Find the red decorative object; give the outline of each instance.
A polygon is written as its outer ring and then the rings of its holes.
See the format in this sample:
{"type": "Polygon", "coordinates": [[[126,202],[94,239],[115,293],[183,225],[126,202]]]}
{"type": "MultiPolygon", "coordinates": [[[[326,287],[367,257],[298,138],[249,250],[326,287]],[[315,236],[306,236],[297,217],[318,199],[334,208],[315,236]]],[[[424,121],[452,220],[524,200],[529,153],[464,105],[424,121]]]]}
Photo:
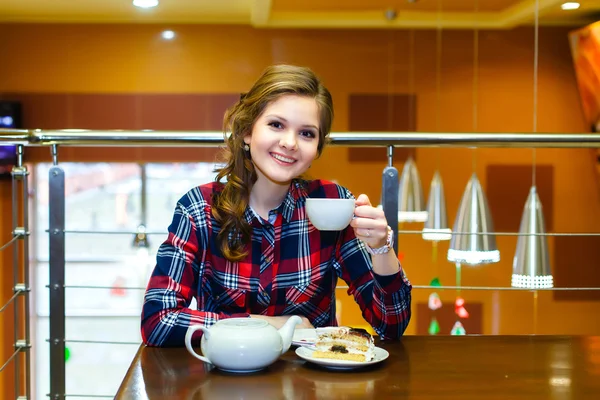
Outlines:
{"type": "Polygon", "coordinates": [[[125,284],[125,279],[120,276],[115,279],[115,280],[110,290],[110,292],[111,296],[120,297],[126,296],[126,292],[124,288],[123,288],[125,284]]]}
{"type": "Polygon", "coordinates": [[[469,314],[465,308],[464,306],[465,302],[464,298],[458,297],[457,296],[455,303],[455,312],[459,317],[464,319],[469,318],[469,314]]]}

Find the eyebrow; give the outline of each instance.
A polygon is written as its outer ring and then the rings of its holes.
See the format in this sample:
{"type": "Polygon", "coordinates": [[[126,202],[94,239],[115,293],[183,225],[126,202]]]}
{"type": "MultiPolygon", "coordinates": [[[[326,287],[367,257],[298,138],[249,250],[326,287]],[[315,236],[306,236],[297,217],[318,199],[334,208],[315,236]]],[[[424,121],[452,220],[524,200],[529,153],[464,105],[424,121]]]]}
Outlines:
{"type": "MultiPolygon", "coordinates": [[[[267,118],[275,118],[287,123],[288,121],[284,118],[280,116],[274,114],[270,114],[265,117],[267,118]]],[[[302,125],[302,127],[313,128],[317,130],[318,132],[319,128],[317,126],[308,124],[310,125],[302,125]]]]}

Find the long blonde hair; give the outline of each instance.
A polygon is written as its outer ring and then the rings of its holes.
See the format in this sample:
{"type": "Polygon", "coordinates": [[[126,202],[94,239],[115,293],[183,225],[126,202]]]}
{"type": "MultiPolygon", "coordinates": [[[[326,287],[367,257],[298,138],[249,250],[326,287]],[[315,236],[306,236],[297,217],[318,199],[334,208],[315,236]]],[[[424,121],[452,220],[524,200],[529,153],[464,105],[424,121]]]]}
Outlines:
{"type": "Polygon", "coordinates": [[[320,113],[319,140],[317,153],[320,157],[330,131],[333,118],[333,101],[330,93],[310,69],[291,65],[275,65],[267,68],[247,93],[241,95],[239,101],[226,111],[224,118],[225,148],[223,155],[225,166],[218,170],[217,181],[227,178],[223,191],[213,198],[212,215],[222,228],[217,236],[218,245],[224,257],[233,262],[242,260],[247,254],[246,246],[249,242],[252,231],[244,216],[252,186],[256,182],[257,176],[249,152],[244,149],[244,137],[251,134],[254,124],[269,104],[282,96],[292,94],[310,97],[316,101],[320,113]]]}

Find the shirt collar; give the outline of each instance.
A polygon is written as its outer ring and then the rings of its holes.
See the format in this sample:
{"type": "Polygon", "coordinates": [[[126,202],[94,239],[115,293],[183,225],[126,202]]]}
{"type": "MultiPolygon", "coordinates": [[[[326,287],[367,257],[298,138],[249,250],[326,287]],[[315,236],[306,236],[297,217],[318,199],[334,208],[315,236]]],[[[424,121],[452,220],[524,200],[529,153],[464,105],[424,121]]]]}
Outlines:
{"type": "MultiPolygon", "coordinates": [[[[304,188],[303,181],[299,180],[293,180],[288,191],[281,204],[277,207],[277,211],[281,214],[286,223],[292,221],[293,214],[296,208],[301,206],[304,202],[304,200],[307,196],[304,188]]],[[[248,205],[245,211],[244,216],[247,222],[252,226],[254,221],[260,225],[260,218],[252,208],[248,205]]]]}
{"type": "Polygon", "coordinates": [[[247,205],[244,213],[244,217],[248,223],[249,225],[258,227],[261,226],[260,218],[259,217],[255,211],[248,205],[247,205]]]}
{"type": "Polygon", "coordinates": [[[278,209],[281,212],[282,216],[286,222],[290,222],[292,220],[293,214],[298,205],[299,200],[305,198],[302,195],[303,192],[300,181],[295,180],[290,184],[290,189],[278,209]]]}

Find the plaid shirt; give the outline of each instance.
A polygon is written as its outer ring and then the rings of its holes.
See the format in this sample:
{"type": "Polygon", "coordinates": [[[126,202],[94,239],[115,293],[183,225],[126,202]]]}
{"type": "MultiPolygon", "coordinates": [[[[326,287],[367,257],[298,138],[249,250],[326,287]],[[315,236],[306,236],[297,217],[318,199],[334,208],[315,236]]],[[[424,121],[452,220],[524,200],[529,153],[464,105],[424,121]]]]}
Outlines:
{"type": "Polygon", "coordinates": [[[365,319],[382,338],[399,338],[403,333],[411,317],[411,286],[402,269],[394,275],[380,276],[373,272],[371,259],[363,242],[356,238],[351,227],[338,231],[318,231],[308,220],[305,209],[305,198],[355,198],[347,189],[333,183],[319,180],[309,181],[298,180],[291,183],[289,191],[281,205],[269,213],[269,222],[259,216],[248,206],[244,216],[252,228],[251,242],[247,245],[248,255],[242,262],[231,262],[223,257],[215,239],[221,227],[212,216],[211,209],[213,194],[222,190],[224,184],[215,182],[196,187],[183,196],[177,203],[167,239],[158,250],[157,263],[148,284],[142,314],[141,332],[144,343],[151,346],[182,346],[187,328],[192,324],[203,324],[209,326],[224,318],[247,317],[252,313],[272,316],[287,315],[299,315],[307,317],[315,327],[336,326],[335,292],[338,276],[346,282],[365,319]],[[197,302],[197,310],[189,308],[193,296],[197,302]]]}

